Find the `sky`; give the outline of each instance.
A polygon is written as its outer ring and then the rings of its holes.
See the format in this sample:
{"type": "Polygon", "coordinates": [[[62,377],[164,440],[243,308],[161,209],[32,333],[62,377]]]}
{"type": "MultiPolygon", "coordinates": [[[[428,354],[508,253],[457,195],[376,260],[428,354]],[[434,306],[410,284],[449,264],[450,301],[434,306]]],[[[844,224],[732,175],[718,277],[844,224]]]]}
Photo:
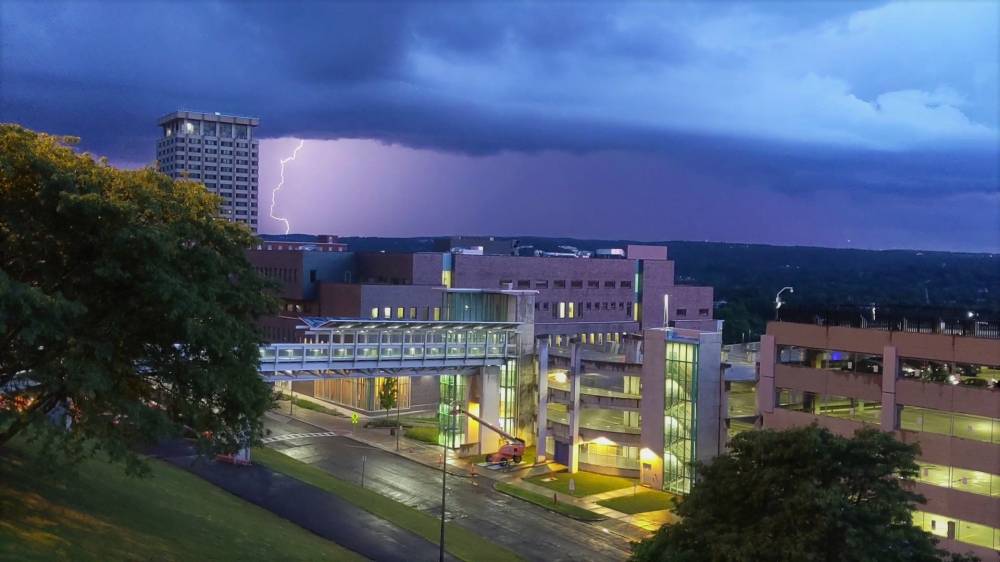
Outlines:
{"type": "Polygon", "coordinates": [[[280,162],[305,140],[295,160],[287,163],[274,214],[288,218],[293,232],[380,236],[464,234],[529,235],[650,240],[701,240],[882,249],[891,248],[1000,252],[1000,2],[671,2],[640,3],[472,2],[399,3],[74,1],[60,2],[6,0],[0,4],[0,121],[82,138],[81,147],[122,167],[146,166],[154,161],[157,117],[177,109],[260,116],[262,232],[282,232],[284,225],[268,217],[272,189],[278,182],[280,162]]]}

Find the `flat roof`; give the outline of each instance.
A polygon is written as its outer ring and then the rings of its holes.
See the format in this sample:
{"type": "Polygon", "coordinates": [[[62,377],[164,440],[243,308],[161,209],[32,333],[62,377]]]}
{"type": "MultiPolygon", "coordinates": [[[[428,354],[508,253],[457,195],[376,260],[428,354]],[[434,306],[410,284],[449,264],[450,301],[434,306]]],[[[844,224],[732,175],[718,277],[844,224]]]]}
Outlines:
{"type": "Polygon", "coordinates": [[[349,318],[335,317],[299,317],[304,324],[298,327],[310,330],[345,330],[349,329],[376,330],[396,329],[411,330],[421,329],[426,330],[453,330],[457,329],[510,330],[516,329],[520,324],[515,322],[459,321],[433,321],[349,318]]]}
{"type": "Polygon", "coordinates": [[[178,119],[186,119],[226,123],[255,126],[259,126],[259,117],[233,115],[216,112],[199,112],[183,110],[178,110],[162,116],[156,123],[161,126],[178,119]]]}

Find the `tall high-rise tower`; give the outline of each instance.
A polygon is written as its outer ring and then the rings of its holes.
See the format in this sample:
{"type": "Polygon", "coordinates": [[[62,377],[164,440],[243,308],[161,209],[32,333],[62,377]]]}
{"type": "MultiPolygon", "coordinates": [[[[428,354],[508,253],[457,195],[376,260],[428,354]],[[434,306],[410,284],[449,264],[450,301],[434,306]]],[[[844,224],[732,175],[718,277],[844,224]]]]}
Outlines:
{"type": "Polygon", "coordinates": [[[157,165],[159,170],[175,179],[184,177],[204,183],[208,190],[221,196],[220,216],[230,221],[246,223],[256,233],[258,226],[258,164],[259,158],[258,142],[254,130],[259,124],[259,118],[184,111],[175,111],[160,118],[158,123],[163,133],[157,142],[157,165]]]}

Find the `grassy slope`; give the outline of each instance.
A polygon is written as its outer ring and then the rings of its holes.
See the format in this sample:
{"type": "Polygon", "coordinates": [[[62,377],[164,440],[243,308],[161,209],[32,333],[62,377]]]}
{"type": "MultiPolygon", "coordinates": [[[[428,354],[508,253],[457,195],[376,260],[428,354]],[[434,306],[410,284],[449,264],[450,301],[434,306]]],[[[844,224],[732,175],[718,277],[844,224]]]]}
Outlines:
{"type": "MultiPolygon", "coordinates": [[[[401,527],[409,530],[437,544],[440,530],[438,519],[372,491],[337,478],[326,472],[268,448],[253,449],[253,461],[335,494],[356,505],[401,527]]],[[[458,558],[472,562],[507,562],[520,559],[514,552],[493,543],[473,532],[449,522],[446,526],[446,550],[458,558]]]]}
{"type": "Polygon", "coordinates": [[[554,503],[551,497],[546,496],[522,489],[510,484],[501,482],[497,482],[494,486],[496,490],[518,498],[535,504],[555,512],[583,521],[599,521],[605,519],[605,517],[582,508],[572,505],[564,503],[554,503]]]}
{"type": "Polygon", "coordinates": [[[651,511],[664,510],[672,508],[672,500],[676,497],[665,492],[651,491],[641,491],[634,495],[622,496],[606,500],[598,501],[599,505],[625,513],[630,514],[641,513],[651,511]]]}
{"type": "Polygon", "coordinates": [[[8,446],[0,452],[0,560],[37,561],[65,560],[82,561],[157,560],[161,561],[222,560],[364,560],[360,556],[219,489],[191,474],[156,460],[150,461],[154,477],[140,479],[125,477],[122,467],[95,460],[78,465],[73,474],[60,473],[44,474],[27,458],[22,448],[8,446]]]}

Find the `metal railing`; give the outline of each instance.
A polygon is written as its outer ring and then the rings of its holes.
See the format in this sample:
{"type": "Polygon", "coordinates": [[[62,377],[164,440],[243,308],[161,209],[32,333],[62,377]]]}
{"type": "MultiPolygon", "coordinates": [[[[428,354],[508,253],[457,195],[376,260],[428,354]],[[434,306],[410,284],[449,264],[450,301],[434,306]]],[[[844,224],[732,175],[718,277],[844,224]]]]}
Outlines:
{"type": "Polygon", "coordinates": [[[959,309],[898,307],[894,306],[868,306],[846,306],[819,308],[801,307],[782,307],[779,312],[779,321],[812,324],[826,326],[871,329],[875,330],[948,335],[992,339],[1000,339],[1000,312],[959,309]]]}
{"type": "Polygon", "coordinates": [[[486,359],[501,360],[517,356],[516,344],[414,343],[315,343],[282,343],[260,346],[261,371],[321,369],[320,364],[333,364],[340,368],[350,368],[351,363],[391,361],[418,364],[427,360],[458,361],[467,361],[471,364],[482,364],[486,359]]]}

